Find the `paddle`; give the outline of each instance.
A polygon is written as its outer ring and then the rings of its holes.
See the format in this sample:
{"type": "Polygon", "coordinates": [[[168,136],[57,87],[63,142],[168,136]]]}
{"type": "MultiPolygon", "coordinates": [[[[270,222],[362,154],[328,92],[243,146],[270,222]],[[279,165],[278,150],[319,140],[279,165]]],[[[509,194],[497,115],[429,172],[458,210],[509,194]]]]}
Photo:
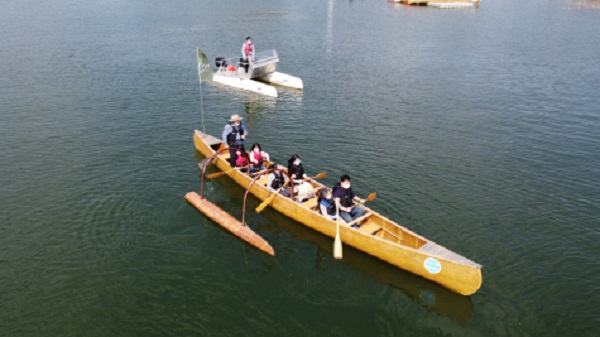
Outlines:
{"type": "MultiPolygon", "coordinates": [[[[219,177],[223,175],[227,174],[236,169],[237,168],[231,168],[227,170],[211,174],[206,176],[207,179],[211,179],[219,177]]],[[[262,173],[267,170],[263,170],[261,171],[257,172],[250,174],[256,176],[254,175],[262,174],[262,173]]]]}
{"type": "Polygon", "coordinates": [[[339,232],[339,226],[340,220],[339,211],[339,207],[336,206],[337,210],[336,232],[336,235],[334,243],[334,248],[333,255],[335,259],[342,259],[342,244],[339,232]]]}
{"type": "Polygon", "coordinates": [[[326,177],[327,177],[327,172],[322,172],[313,177],[310,177],[303,180],[314,179],[322,179],[326,177]]]}
{"type": "Polygon", "coordinates": [[[267,198],[256,208],[256,212],[259,213],[268,205],[269,205],[276,195],[286,186],[287,186],[288,182],[285,182],[278,190],[274,192],[267,198]]]}
{"type": "Polygon", "coordinates": [[[361,204],[365,204],[363,203],[369,202],[375,199],[376,197],[376,192],[374,192],[370,194],[361,204]]]}
{"type": "Polygon", "coordinates": [[[253,173],[250,173],[250,176],[254,176],[255,178],[255,176],[264,174],[268,169],[263,170],[257,171],[253,173]]]}
{"type": "Polygon", "coordinates": [[[219,177],[223,175],[227,174],[236,169],[237,168],[231,168],[227,170],[207,175],[206,177],[207,179],[211,179],[219,177]]]}
{"type": "MultiPolygon", "coordinates": [[[[339,212],[339,208],[337,208],[336,234],[335,240],[334,243],[334,248],[333,255],[335,259],[342,259],[342,245],[341,238],[339,232],[339,227],[341,215],[340,217],[339,212]]],[[[377,193],[373,192],[361,203],[359,204],[365,204],[363,203],[369,202],[375,199],[376,198],[376,194],[377,193]]]]}
{"type": "MultiPolygon", "coordinates": [[[[259,213],[268,205],[269,205],[277,194],[286,186],[288,182],[287,182],[281,186],[277,191],[273,193],[268,197],[256,208],[256,212],[259,213]]],[[[327,172],[321,172],[315,176],[307,179],[321,179],[326,177],[327,176],[327,172]]]]}

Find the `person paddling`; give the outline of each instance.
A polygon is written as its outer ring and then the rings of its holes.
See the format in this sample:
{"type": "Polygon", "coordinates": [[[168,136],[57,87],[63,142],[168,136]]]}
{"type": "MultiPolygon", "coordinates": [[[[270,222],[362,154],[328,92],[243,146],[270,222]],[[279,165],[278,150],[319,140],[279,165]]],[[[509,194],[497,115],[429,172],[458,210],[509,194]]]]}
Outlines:
{"type": "MultiPolygon", "coordinates": [[[[355,195],[351,188],[351,179],[349,175],[345,174],[341,176],[340,182],[335,185],[333,192],[333,197],[336,204],[340,211],[340,216],[347,224],[361,217],[365,214],[365,207],[361,205],[354,206],[354,202],[363,203],[366,201],[355,195]]],[[[355,224],[353,227],[357,227],[355,224]]]]}
{"type": "Polygon", "coordinates": [[[295,153],[288,161],[288,172],[293,180],[294,189],[297,193],[297,201],[301,202],[301,201],[305,199],[309,199],[315,196],[315,194],[312,185],[308,182],[304,180],[308,178],[304,171],[301,161],[300,157],[295,153]]]}
{"type": "Polygon", "coordinates": [[[291,197],[291,190],[287,187],[282,188],[285,184],[289,182],[289,179],[287,175],[283,173],[283,166],[277,162],[273,162],[272,167],[278,170],[271,171],[268,176],[267,186],[270,192],[277,192],[279,189],[279,193],[286,197],[291,197]]]}

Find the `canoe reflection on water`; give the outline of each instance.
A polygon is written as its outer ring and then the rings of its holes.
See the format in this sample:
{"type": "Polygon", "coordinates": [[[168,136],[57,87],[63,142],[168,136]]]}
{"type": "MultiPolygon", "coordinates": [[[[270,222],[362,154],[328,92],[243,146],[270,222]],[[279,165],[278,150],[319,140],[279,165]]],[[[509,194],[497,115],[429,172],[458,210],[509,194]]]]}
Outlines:
{"type": "MultiPolygon", "coordinates": [[[[445,288],[440,285],[398,268],[358,250],[350,246],[345,245],[342,263],[348,263],[355,269],[377,280],[392,286],[410,297],[412,301],[464,326],[467,322],[473,309],[470,297],[461,295],[445,288]]],[[[319,251],[314,254],[327,256],[333,258],[333,239],[315,231],[271,209],[266,209],[264,215],[271,222],[290,233],[297,239],[317,244],[319,251]]],[[[261,226],[254,226],[266,237],[270,237],[266,233],[269,229],[270,225],[265,224],[261,226]]],[[[307,255],[307,259],[312,258],[307,255]]]]}
{"type": "MultiPolygon", "coordinates": [[[[473,309],[470,297],[460,295],[433,282],[396,267],[344,244],[344,257],[340,263],[348,263],[355,269],[377,280],[385,283],[401,291],[409,297],[416,303],[456,322],[461,325],[466,325],[473,309]]],[[[252,214],[248,220],[248,225],[273,244],[277,252],[277,241],[271,238],[279,236],[276,232],[282,229],[290,234],[296,239],[316,244],[319,250],[315,254],[315,260],[318,265],[328,258],[333,259],[333,239],[315,231],[299,223],[272,209],[268,208],[260,214],[252,214]]],[[[228,190],[234,204],[239,195],[239,206],[243,201],[243,188],[229,179],[215,179],[210,182],[219,185],[218,189],[228,190]]],[[[247,207],[251,209],[258,205],[255,200],[249,203],[247,207]]],[[[237,216],[239,212],[231,211],[237,216]]],[[[305,257],[310,260],[310,256],[305,257]]]]}
{"type": "MultiPolygon", "coordinates": [[[[465,325],[469,318],[472,310],[472,305],[470,297],[461,295],[433,282],[396,267],[369,255],[348,245],[344,245],[343,263],[349,263],[352,267],[369,276],[392,286],[410,297],[412,301],[460,324],[465,325]]],[[[276,233],[281,229],[292,234],[294,238],[317,244],[319,248],[316,261],[324,261],[324,256],[332,256],[333,248],[333,242],[332,238],[315,231],[292,219],[268,207],[261,215],[249,211],[246,222],[250,227],[272,244],[277,252],[277,242],[271,238],[280,236],[276,233]]],[[[230,179],[212,179],[210,185],[219,185],[218,190],[227,191],[229,207],[223,204],[224,209],[231,209],[230,213],[237,218],[242,213],[241,206],[243,202],[244,189],[230,179]],[[240,206],[239,212],[233,209],[238,208],[230,204],[236,204],[240,206]]],[[[256,199],[250,198],[247,209],[253,209],[257,206],[256,199]]],[[[197,152],[197,160],[201,163],[205,158],[197,152]]]]}

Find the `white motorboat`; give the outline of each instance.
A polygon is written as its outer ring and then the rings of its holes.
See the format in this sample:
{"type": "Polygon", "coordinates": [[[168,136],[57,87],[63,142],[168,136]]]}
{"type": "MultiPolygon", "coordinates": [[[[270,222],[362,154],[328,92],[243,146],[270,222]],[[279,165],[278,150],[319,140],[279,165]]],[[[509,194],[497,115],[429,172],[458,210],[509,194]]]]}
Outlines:
{"type": "Polygon", "coordinates": [[[233,87],[258,93],[277,98],[278,94],[276,88],[263,82],[266,82],[297,89],[303,89],[303,83],[301,79],[293,76],[276,71],[279,60],[277,52],[274,49],[256,54],[256,59],[248,63],[242,61],[242,59],[218,57],[215,59],[216,71],[213,73],[207,57],[201,50],[197,49],[198,71],[201,79],[205,79],[212,78],[213,82],[219,83],[233,87]]]}

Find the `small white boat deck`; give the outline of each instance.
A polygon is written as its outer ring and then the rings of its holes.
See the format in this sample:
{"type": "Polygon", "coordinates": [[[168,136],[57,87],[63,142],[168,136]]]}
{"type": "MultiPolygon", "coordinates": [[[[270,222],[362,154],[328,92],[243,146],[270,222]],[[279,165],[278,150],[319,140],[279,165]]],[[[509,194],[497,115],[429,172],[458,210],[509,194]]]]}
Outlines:
{"type": "MultiPolygon", "coordinates": [[[[258,93],[273,97],[278,97],[277,88],[263,82],[273,83],[278,85],[296,89],[303,89],[303,83],[300,78],[282,73],[276,71],[279,59],[276,49],[271,50],[257,53],[256,59],[246,63],[244,59],[233,57],[226,58],[222,57],[216,58],[215,63],[217,69],[211,76],[213,81],[219,83],[236,88],[258,93]]],[[[210,65],[206,56],[197,48],[197,55],[199,67],[199,73],[210,73],[210,65]]]]}

